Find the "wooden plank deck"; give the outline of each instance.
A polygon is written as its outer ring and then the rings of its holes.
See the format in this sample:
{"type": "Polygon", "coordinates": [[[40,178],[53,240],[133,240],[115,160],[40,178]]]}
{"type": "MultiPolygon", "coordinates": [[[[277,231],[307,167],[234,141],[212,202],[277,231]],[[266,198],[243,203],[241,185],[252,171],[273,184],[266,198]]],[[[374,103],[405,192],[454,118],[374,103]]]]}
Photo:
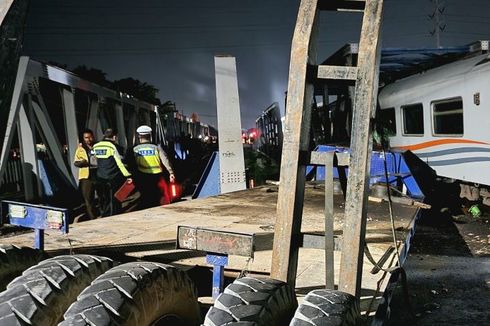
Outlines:
{"type": "MultiPolygon", "coordinates": [[[[269,273],[271,268],[272,244],[277,196],[277,188],[268,186],[202,199],[181,202],[166,206],[148,209],[71,225],[69,235],[63,235],[55,231],[46,231],[45,242],[45,250],[59,253],[98,253],[118,258],[137,259],[167,262],[188,266],[207,266],[203,255],[190,253],[183,250],[175,250],[176,229],[178,225],[196,226],[215,229],[257,234],[261,242],[253,260],[249,261],[245,257],[231,256],[229,268],[235,270],[247,269],[252,272],[269,273]]],[[[375,261],[379,260],[392,244],[391,229],[387,203],[379,203],[369,202],[367,229],[367,242],[375,261]]],[[[300,297],[312,289],[322,287],[325,283],[324,252],[320,249],[301,248],[296,283],[297,292],[300,297]]],[[[324,197],[324,188],[310,185],[306,187],[302,232],[316,232],[323,231],[324,217],[323,213],[324,197]]],[[[366,311],[384,272],[371,274],[372,265],[364,258],[364,263],[361,298],[362,310],[366,311]]],[[[404,242],[411,224],[418,211],[415,207],[394,204],[395,223],[399,242],[404,242]]],[[[341,237],[343,222],[343,196],[336,195],[334,201],[335,223],[334,234],[341,237]]],[[[24,246],[33,246],[33,233],[28,233],[0,239],[2,243],[24,246]]],[[[335,281],[338,282],[340,262],[340,251],[335,251],[335,281]]],[[[389,277],[386,277],[380,289],[384,289],[389,277]]],[[[375,296],[382,296],[382,291],[375,296]]],[[[371,310],[375,310],[376,303],[371,310]]]]}

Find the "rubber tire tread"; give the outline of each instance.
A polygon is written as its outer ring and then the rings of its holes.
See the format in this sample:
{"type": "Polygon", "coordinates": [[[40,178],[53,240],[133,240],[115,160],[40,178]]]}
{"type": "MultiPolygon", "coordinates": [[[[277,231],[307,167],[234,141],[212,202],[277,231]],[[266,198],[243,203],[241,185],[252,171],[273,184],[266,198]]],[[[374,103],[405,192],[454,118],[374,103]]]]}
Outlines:
{"type": "Polygon", "coordinates": [[[23,272],[23,274],[9,283],[6,290],[0,294],[0,325],[24,325],[49,326],[56,325],[63,317],[64,312],[77,297],[81,291],[85,288],[98,276],[113,266],[113,262],[110,258],[88,255],[62,255],[42,261],[37,265],[31,267],[23,272]]]}
{"type": "Polygon", "coordinates": [[[209,326],[236,325],[287,325],[291,319],[297,306],[297,299],[293,290],[287,283],[269,278],[244,277],[236,280],[225,288],[224,292],[217,298],[213,306],[208,311],[205,318],[204,325],[209,326]]]}
{"type": "Polygon", "coordinates": [[[354,296],[337,290],[314,290],[308,293],[304,300],[297,309],[293,319],[289,326],[313,326],[325,325],[334,326],[345,326],[358,325],[360,318],[360,311],[357,301],[354,296]]]}
{"type": "Polygon", "coordinates": [[[42,260],[48,258],[48,257],[43,251],[26,247],[19,247],[12,245],[8,245],[0,244],[0,292],[5,290],[8,283],[18,276],[21,275],[24,270],[38,263],[42,260]]]}
{"type": "Polygon", "coordinates": [[[185,325],[199,325],[201,321],[201,316],[196,287],[186,273],[172,266],[153,262],[134,262],[120,265],[108,271],[99,277],[79,295],[78,300],[72,304],[65,314],[65,319],[59,326],[76,325],[95,325],[99,326],[118,325],[138,325],[143,326],[151,324],[164,315],[170,315],[179,317],[185,325]]]}

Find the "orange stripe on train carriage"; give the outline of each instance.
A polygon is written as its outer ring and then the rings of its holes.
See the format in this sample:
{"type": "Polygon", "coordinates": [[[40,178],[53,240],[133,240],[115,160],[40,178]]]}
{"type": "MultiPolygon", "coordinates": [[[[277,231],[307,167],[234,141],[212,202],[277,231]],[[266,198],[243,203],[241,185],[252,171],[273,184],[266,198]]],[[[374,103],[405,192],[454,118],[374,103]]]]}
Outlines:
{"type": "Polygon", "coordinates": [[[476,144],[489,145],[489,143],[485,142],[478,141],[465,139],[454,139],[448,138],[446,139],[441,139],[429,141],[417,144],[412,145],[402,146],[393,147],[394,149],[405,150],[409,150],[413,151],[431,147],[440,145],[451,144],[476,144]]]}

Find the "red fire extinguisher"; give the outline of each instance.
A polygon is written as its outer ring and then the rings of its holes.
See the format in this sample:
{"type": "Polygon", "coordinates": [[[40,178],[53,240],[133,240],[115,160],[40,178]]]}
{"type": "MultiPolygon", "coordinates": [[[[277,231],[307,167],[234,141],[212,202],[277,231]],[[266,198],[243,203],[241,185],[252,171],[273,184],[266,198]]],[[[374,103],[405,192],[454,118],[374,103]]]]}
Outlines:
{"type": "Polygon", "coordinates": [[[171,198],[171,202],[177,201],[181,198],[182,190],[182,186],[174,181],[170,183],[170,190],[171,198]]]}

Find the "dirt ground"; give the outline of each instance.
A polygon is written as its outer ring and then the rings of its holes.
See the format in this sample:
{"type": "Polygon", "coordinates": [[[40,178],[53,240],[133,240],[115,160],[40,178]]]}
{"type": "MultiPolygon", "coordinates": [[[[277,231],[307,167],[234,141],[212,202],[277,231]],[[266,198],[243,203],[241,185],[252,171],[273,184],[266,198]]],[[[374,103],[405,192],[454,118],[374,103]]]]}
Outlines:
{"type": "Polygon", "coordinates": [[[455,219],[446,214],[436,214],[428,212],[424,214],[418,225],[409,257],[405,265],[409,294],[414,316],[411,316],[400,285],[395,293],[391,307],[391,318],[387,325],[490,325],[490,214],[486,213],[481,217],[476,219],[468,216],[463,216],[455,219]]]}

